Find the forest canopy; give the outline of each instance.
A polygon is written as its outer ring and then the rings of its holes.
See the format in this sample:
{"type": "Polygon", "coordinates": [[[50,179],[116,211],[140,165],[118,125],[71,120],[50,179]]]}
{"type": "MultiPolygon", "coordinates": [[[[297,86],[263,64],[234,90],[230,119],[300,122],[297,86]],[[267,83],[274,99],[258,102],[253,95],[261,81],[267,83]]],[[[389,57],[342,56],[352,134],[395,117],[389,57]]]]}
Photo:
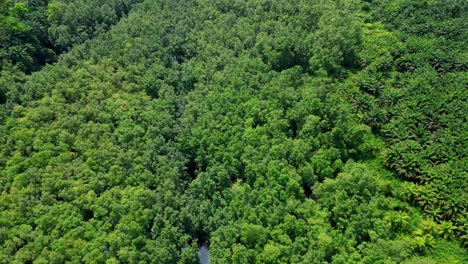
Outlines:
{"type": "Polygon", "coordinates": [[[468,145],[467,2],[454,0],[187,0],[155,0],[43,1],[1,0],[0,5],[0,263],[200,263],[199,247],[209,248],[210,263],[468,263],[468,229],[468,145]]]}

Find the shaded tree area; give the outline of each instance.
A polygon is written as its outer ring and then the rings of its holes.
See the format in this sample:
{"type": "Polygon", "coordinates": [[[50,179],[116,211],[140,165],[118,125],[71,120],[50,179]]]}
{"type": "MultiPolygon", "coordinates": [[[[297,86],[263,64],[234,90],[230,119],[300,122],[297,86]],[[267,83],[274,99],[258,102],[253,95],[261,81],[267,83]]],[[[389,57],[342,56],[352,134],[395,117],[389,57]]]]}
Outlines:
{"type": "Polygon", "coordinates": [[[28,73],[38,70],[47,63],[55,62],[58,55],[68,50],[74,45],[82,43],[108,30],[122,18],[126,16],[135,4],[142,1],[138,0],[103,0],[95,1],[81,0],[77,1],[63,0],[42,0],[36,1],[14,0],[2,0],[0,4],[0,70],[16,65],[20,69],[28,73]]]}
{"type": "MultiPolygon", "coordinates": [[[[410,47],[430,37],[405,28],[405,18],[393,17],[388,9],[412,7],[403,0],[393,5],[370,1],[307,1],[303,0],[223,1],[214,0],[186,1],[161,0],[140,2],[125,18],[132,1],[94,1],[98,9],[84,1],[48,2],[49,18],[48,35],[63,53],[55,63],[27,75],[20,67],[5,67],[0,83],[0,263],[199,263],[198,246],[205,245],[210,249],[210,263],[397,263],[438,260],[432,253],[443,250],[445,260],[467,262],[466,251],[455,240],[464,241],[465,187],[463,99],[466,75],[463,68],[441,72],[427,64],[420,49],[410,47]],[[421,65],[411,72],[398,63],[402,57],[422,60],[421,65]],[[426,121],[424,114],[434,114],[433,128],[412,126],[426,121]],[[449,217],[444,206],[451,198],[457,209],[449,217]],[[436,208],[442,212],[438,218],[423,214],[417,205],[433,214],[436,208]],[[441,197],[431,200],[420,194],[424,193],[441,197]]],[[[415,8],[424,16],[429,5],[415,8]]],[[[454,54],[461,54],[460,46],[452,45],[454,54]]],[[[418,26],[418,18],[406,19],[418,26]]],[[[443,29],[432,32],[438,36],[443,29]]]]}

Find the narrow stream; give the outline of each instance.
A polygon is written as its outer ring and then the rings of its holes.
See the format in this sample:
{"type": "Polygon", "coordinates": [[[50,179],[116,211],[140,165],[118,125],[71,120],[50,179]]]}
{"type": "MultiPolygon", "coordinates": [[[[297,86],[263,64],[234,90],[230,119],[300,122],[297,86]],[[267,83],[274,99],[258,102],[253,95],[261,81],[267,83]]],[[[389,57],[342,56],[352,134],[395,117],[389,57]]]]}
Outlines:
{"type": "Polygon", "coordinates": [[[203,245],[200,247],[199,248],[200,264],[208,264],[210,263],[209,256],[210,258],[210,254],[208,248],[204,245],[203,245]]]}

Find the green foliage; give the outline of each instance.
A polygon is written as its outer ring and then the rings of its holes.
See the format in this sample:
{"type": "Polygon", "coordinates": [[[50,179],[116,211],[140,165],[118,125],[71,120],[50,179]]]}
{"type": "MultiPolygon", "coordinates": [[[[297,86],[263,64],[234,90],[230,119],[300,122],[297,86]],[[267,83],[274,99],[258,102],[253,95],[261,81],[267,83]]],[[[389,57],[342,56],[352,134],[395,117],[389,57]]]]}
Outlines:
{"type": "Polygon", "coordinates": [[[27,73],[40,69],[44,64],[56,61],[58,55],[68,50],[73,46],[84,42],[106,31],[123,17],[127,15],[133,6],[142,1],[136,0],[114,1],[108,0],[94,1],[43,0],[39,1],[0,1],[0,70],[10,64],[16,65],[27,73]]]}
{"type": "Polygon", "coordinates": [[[332,75],[343,69],[343,67],[352,68],[356,63],[356,51],[357,47],[360,43],[361,28],[355,12],[353,12],[354,6],[351,6],[351,1],[336,2],[326,1],[327,5],[321,5],[320,8],[324,10],[322,15],[318,23],[318,29],[314,33],[311,40],[313,44],[311,46],[312,56],[309,62],[313,72],[321,69],[332,75]]]}
{"type": "Polygon", "coordinates": [[[61,52],[69,50],[74,45],[82,43],[107,30],[116,23],[131,10],[132,6],[142,1],[138,0],[121,0],[117,1],[113,0],[85,1],[51,1],[47,6],[47,21],[51,24],[48,28],[49,39],[57,50],[61,52]]]}
{"type": "Polygon", "coordinates": [[[417,252],[423,254],[427,252],[433,252],[435,245],[435,240],[432,235],[428,234],[425,234],[421,229],[417,229],[413,232],[413,236],[411,239],[410,243],[412,248],[417,252]]]}
{"type": "Polygon", "coordinates": [[[351,77],[352,94],[351,101],[358,111],[363,121],[372,127],[374,131],[385,139],[387,147],[383,157],[386,167],[397,173],[402,179],[412,182],[408,184],[407,197],[411,202],[418,205],[433,219],[442,224],[453,223],[458,233],[447,227],[446,238],[454,238],[456,232],[461,241],[465,235],[464,231],[460,231],[465,224],[463,219],[467,209],[466,138],[466,88],[467,81],[466,68],[467,60],[465,47],[467,39],[462,29],[466,26],[465,12],[467,7],[465,1],[370,1],[368,7],[372,12],[364,32],[363,45],[359,55],[365,69],[351,77]]]}
{"type": "Polygon", "coordinates": [[[448,1],[447,7],[436,1],[285,1],[129,1],[1,1],[0,9],[1,80],[0,84],[0,263],[199,263],[198,247],[209,247],[211,263],[398,263],[413,261],[462,260],[465,252],[455,240],[466,246],[466,106],[466,57],[463,50],[464,38],[450,32],[461,32],[463,3],[448,1]],[[55,56],[62,53],[57,62],[27,75],[55,56]]]}

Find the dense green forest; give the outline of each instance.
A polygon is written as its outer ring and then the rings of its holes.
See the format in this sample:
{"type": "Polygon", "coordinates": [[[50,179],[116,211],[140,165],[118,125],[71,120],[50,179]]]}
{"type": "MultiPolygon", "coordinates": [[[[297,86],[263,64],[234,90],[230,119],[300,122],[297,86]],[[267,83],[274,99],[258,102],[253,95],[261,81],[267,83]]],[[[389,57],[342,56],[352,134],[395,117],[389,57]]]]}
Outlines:
{"type": "Polygon", "coordinates": [[[0,0],[0,70],[8,64],[15,64],[24,71],[29,72],[40,69],[43,64],[56,61],[58,55],[68,50],[74,45],[82,43],[107,30],[120,19],[128,14],[131,8],[141,0],[80,0],[76,1],[70,0],[0,0]]]}
{"type": "Polygon", "coordinates": [[[37,0],[0,0],[0,263],[200,263],[199,247],[209,248],[210,263],[468,263],[468,73],[468,2],[463,0],[37,0]]]}

